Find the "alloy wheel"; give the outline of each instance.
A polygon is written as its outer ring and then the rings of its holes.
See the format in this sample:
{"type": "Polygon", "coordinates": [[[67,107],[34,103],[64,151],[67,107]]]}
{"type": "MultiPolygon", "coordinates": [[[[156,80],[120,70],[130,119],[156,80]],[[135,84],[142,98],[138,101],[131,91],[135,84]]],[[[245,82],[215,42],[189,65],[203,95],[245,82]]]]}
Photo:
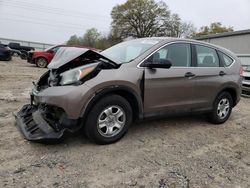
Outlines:
{"type": "Polygon", "coordinates": [[[224,119],[228,114],[230,109],[230,103],[228,99],[227,98],[223,98],[223,100],[222,98],[218,104],[217,109],[217,114],[220,119],[224,119]]]}
{"type": "Polygon", "coordinates": [[[97,129],[100,134],[105,137],[111,137],[115,136],[119,133],[120,133],[124,126],[126,121],[126,116],[124,110],[119,106],[110,106],[106,108],[100,113],[97,124],[97,129]]]}

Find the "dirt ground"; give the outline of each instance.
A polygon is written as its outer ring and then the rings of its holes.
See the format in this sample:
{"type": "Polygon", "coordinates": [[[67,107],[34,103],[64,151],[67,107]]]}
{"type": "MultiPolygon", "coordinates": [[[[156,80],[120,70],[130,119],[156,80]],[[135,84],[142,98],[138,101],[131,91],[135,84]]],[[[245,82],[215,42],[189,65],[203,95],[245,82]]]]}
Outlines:
{"type": "Polygon", "coordinates": [[[209,123],[201,116],[195,117],[171,118],[163,120],[143,122],[132,125],[127,135],[116,144],[101,146],[91,143],[80,133],[68,135],[62,143],[51,145],[38,144],[26,141],[17,129],[12,112],[16,112],[23,105],[29,102],[29,92],[32,87],[32,81],[37,80],[46,69],[40,69],[17,58],[9,62],[0,62],[0,187],[134,187],[145,188],[149,187],[170,188],[208,187],[215,188],[245,188],[250,187],[250,99],[242,98],[237,107],[233,109],[232,115],[228,122],[222,125],[213,125],[209,123]]]}

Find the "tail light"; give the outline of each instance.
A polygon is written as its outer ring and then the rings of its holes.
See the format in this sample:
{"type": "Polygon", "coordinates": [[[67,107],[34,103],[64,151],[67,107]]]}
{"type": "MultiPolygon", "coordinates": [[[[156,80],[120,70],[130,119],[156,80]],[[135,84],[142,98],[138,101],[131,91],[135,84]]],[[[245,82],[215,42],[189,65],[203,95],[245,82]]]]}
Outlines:
{"type": "Polygon", "coordinates": [[[244,72],[242,65],[241,64],[240,71],[240,76],[243,76],[243,72],[244,72]]]}

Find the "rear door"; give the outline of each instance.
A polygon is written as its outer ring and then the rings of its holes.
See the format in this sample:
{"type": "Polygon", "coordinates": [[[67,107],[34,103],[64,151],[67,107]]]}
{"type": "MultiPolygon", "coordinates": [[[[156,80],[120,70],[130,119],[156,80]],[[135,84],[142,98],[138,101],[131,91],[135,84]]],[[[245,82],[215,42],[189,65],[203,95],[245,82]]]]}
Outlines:
{"type": "Polygon", "coordinates": [[[151,63],[158,59],[169,59],[172,63],[172,67],[168,69],[156,68],[152,69],[148,68],[145,68],[144,101],[144,111],[149,114],[151,113],[169,111],[173,112],[186,111],[190,111],[193,105],[194,87],[195,82],[194,82],[192,73],[196,68],[192,67],[191,49],[191,45],[187,43],[173,43],[175,44],[170,44],[162,48],[156,52],[144,62],[151,63]]]}
{"type": "Polygon", "coordinates": [[[195,44],[193,50],[194,48],[194,56],[196,67],[197,67],[194,72],[195,76],[195,92],[194,97],[196,102],[195,107],[196,108],[211,108],[215,98],[223,84],[224,83],[226,82],[227,78],[227,72],[225,68],[220,60],[216,49],[207,46],[195,44]]]}

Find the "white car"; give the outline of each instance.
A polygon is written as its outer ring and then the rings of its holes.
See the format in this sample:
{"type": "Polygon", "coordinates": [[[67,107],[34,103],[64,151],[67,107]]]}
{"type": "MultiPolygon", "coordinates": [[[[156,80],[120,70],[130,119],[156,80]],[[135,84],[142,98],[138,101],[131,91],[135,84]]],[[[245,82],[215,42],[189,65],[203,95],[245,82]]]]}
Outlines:
{"type": "Polygon", "coordinates": [[[246,66],[248,67],[244,68],[243,76],[242,85],[242,96],[249,97],[250,97],[250,66],[246,66]]]}

